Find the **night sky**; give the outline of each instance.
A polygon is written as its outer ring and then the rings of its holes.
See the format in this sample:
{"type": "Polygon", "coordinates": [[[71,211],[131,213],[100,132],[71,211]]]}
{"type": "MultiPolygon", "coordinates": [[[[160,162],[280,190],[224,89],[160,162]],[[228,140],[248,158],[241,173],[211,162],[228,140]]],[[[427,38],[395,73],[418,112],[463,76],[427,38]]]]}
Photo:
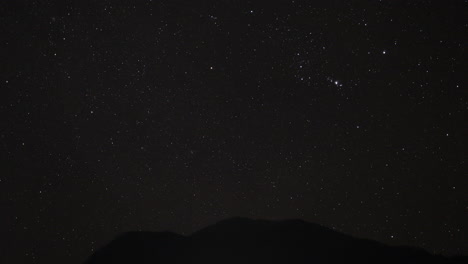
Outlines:
{"type": "Polygon", "coordinates": [[[0,5],[1,36],[0,105],[0,263],[79,263],[119,234],[130,230],[171,231],[187,234],[226,218],[236,216],[267,219],[297,218],[320,224],[357,237],[373,239],[392,245],[408,245],[447,255],[468,254],[468,182],[466,161],[468,100],[466,87],[467,65],[466,46],[468,6],[466,1],[395,0],[327,1],[147,1],[3,1],[0,5]]]}

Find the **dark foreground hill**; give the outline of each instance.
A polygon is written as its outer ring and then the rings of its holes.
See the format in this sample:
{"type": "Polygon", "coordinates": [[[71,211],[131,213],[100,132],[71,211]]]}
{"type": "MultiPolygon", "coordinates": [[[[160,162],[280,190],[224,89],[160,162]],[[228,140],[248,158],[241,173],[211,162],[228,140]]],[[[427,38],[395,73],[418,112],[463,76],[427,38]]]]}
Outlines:
{"type": "Polygon", "coordinates": [[[421,249],[388,246],[375,241],[359,239],[343,234],[321,226],[297,220],[279,221],[281,222],[237,218],[223,221],[199,231],[189,236],[183,236],[172,233],[130,232],[119,237],[103,248],[99,250],[88,259],[87,264],[104,263],[427,263],[468,263],[467,258],[463,257],[448,258],[441,256],[432,255],[421,249]]]}

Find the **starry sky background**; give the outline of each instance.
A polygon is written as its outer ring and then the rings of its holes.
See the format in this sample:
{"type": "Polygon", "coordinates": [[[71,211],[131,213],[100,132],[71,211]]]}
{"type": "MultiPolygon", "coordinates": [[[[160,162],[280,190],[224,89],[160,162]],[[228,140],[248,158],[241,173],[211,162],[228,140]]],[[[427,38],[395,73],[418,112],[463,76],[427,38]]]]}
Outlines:
{"type": "Polygon", "coordinates": [[[447,255],[467,254],[468,213],[466,150],[467,142],[466,43],[468,10],[466,1],[397,0],[309,1],[147,1],[4,1],[0,4],[1,44],[0,207],[0,261],[7,263],[80,263],[95,250],[122,232],[133,230],[170,231],[186,234],[225,218],[235,216],[271,219],[298,218],[321,224],[352,235],[376,240],[393,245],[408,245],[447,255]]]}

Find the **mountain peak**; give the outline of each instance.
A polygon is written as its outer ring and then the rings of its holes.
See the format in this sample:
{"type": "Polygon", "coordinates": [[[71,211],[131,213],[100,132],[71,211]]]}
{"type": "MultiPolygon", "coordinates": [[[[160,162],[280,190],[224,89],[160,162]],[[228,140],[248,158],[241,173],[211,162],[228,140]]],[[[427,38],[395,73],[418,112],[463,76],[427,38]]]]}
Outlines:
{"type": "Polygon", "coordinates": [[[202,229],[187,237],[168,232],[157,233],[145,232],[129,232],[119,237],[108,245],[98,251],[88,260],[86,264],[103,263],[345,263],[350,262],[367,263],[468,263],[465,257],[451,258],[432,255],[423,250],[406,247],[391,247],[375,241],[355,238],[316,224],[310,223],[300,220],[284,220],[280,221],[256,220],[245,218],[236,217],[220,221],[213,225],[202,229]]]}

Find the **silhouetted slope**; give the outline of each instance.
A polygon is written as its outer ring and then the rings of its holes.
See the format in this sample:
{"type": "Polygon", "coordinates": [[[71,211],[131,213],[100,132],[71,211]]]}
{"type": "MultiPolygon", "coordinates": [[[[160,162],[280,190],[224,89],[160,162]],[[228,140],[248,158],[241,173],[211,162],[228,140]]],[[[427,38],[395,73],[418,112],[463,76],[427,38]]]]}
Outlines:
{"type": "Polygon", "coordinates": [[[91,256],[86,264],[103,263],[350,263],[468,263],[466,257],[450,258],[432,255],[423,250],[405,247],[391,247],[374,241],[354,238],[321,226],[298,220],[278,221],[253,220],[242,218],[233,218],[205,228],[189,236],[182,236],[170,233],[131,232],[121,236],[91,256]]]}
{"type": "Polygon", "coordinates": [[[180,247],[180,241],[186,238],[176,234],[167,232],[158,233],[146,232],[130,232],[120,236],[103,248],[94,253],[88,262],[91,263],[155,263],[155,260],[164,259],[170,259],[173,255],[177,254],[180,247]]]}

